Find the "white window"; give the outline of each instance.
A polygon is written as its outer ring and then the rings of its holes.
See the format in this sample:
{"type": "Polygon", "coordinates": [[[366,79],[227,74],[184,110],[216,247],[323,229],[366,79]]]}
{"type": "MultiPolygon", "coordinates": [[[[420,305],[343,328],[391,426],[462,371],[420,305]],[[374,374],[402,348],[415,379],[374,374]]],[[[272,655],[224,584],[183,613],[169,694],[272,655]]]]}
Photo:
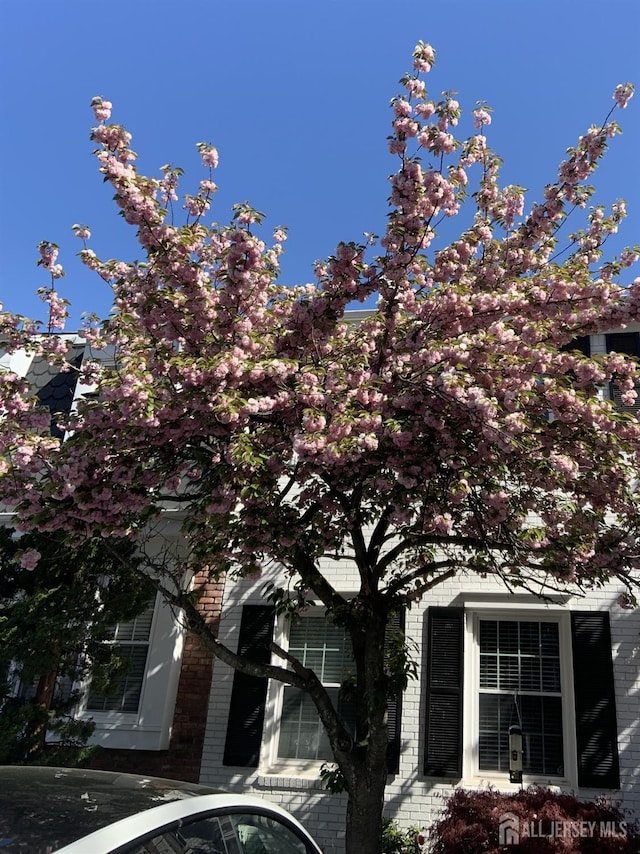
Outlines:
{"type": "Polygon", "coordinates": [[[149,608],[134,620],[118,624],[114,629],[111,641],[119,644],[120,653],[129,659],[130,666],[113,693],[106,697],[87,686],[84,704],[78,712],[79,719],[92,719],[96,726],[90,741],[109,748],[160,750],[168,748],[180,671],[185,630],[170,608],[158,595],[149,608]]]}
{"type": "Polygon", "coordinates": [[[146,670],[150,638],[155,606],[153,601],[143,612],[131,621],[122,622],[113,627],[109,643],[117,644],[119,656],[125,661],[126,670],[113,692],[106,695],[90,689],[86,707],[88,711],[117,711],[125,713],[138,713],[146,670]]]}
{"type": "MultiPolygon", "coordinates": [[[[323,612],[305,616],[297,622],[288,626],[288,639],[284,628],[280,643],[305,666],[314,670],[329,693],[347,729],[353,730],[353,717],[349,703],[340,689],[343,682],[355,672],[350,650],[350,641],[344,630],[326,621],[323,612]]],[[[272,681],[270,689],[274,704],[270,707],[280,709],[276,723],[272,749],[272,759],[278,762],[286,761],[331,760],[332,754],[327,736],[316,709],[308,694],[300,689],[272,681]]],[[[282,659],[273,659],[281,664],[282,659]]]]}
{"type": "Polygon", "coordinates": [[[523,613],[478,611],[467,613],[466,685],[472,697],[465,710],[465,776],[501,779],[509,775],[509,727],[518,725],[522,731],[523,774],[531,780],[561,781],[574,776],[575,754],[570,627],[566,617],[552,611],[523,613]]]}

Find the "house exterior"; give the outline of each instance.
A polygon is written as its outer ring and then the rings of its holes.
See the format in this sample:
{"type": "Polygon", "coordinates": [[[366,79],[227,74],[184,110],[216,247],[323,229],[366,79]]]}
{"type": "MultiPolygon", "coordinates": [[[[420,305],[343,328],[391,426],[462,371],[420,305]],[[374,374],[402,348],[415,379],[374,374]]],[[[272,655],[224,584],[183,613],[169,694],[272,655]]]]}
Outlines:
{"type": "MultiPolygon", "coordinates": [[[[492,786],[515,791],[519,784],[509,783],[508,736],[510,725],[522,726],[524,783],[542,783],[589,799],[605,793],[631,814],[640,812],[640,695],[640,610],[625,610],[616,603],[620,590],[612,584],[583,598],[560,594],[543,603],[531,595],[512,595],[492,579],[468,575],[444,583],[404,615],[404,631],[413,644],[418,675],[389,711],[391,751],[385,813],[403,825],[428,826],[453,788],[492,786]]],[[[169,608],[157,600],[136,625],[116,627],[113,635],[129,648],[137,667],[117,698],[93,698],[89,686],[78,714],[96,721],[94,740],[103,747],[97,766],[179,777],[233,790],[259,792],[290,810],[307,826],[327,852],[342,854],[346,797],[327,793],[320,783],[320,766],[331,757],[315,712],[293,688],[236,673],[217,661],[179,626],[169,608]]],[[[311,607],[294,628],[277,618],[261,594],[264,583],[278,580],[278,569],[256,580],[194,581],[207,587],[199,602],[224,643],[265,662],[271,660],[270,640],[320,666],[323,681],[335,694],[350,665],[343,635],[325,622],[322,607],[311,607]]],[[[581,346],[593,353],[616,350],[640,356],[640,325],[583,340],[581,346]]],[[[348,562],[333,561],[326,570],[334,587],[346,595],[357,589],[357,579],[348,562]]],[[[46,383],[43,366],[26,362],[20,368],[40,383],[41,399],[47,403],[46,383]]],[[[178,522],[168,518],[163,536],[179,539],[178,522]]],[[[82,389],[65,392],[69,406],[82,389]]],[[[82,357],[83,340],[78,339],[76,359],[82,357]]]]}
{"type": "MultiPolygon", "coordinates": [[[[557,596],[544,603],[529,594],[513,595],[491,578],[465,576],[436,587],[425,600],[405,614],[405,633],[414,644],[419,677],[411,682],[390,716],[390,735],[396,747],[388,778],[385,813],[404,826],[428,827],[455,786],[478,788],[488,785],[516,792],[520,785],[509,782],[508,735],[511,724],[523,727],[524,784],[537,783],[574,793],[586,799],[606,794],[633,817],[640,815],[640,611],[623,609],[616,603],[620,590],[613,584],[585,597],[557,596]]],[[[205,784],[263,793],[292,811],[312,831],[326,852],[342,853],[346,797],[329,794],[320,784],[320,767],[331,758],[315,716],[289,688],[270,682],[250,679],[216,662],[211,692],[200,779],[205,784]]],[[[326,631],[321,607],[310,608],[298,627],[290,628],[266,606],[260,592],[264,583],[278,580],[277,573],[267,573],[259,580],[226,581],[219,638],[232,647],[269,661],[268,641],[327,662],[322,681],[336,688],[340,681],[344,640],[326,631]]],[[[592,354],[614,351],[640,356],[640,326],[582,339],[578,345],[592,354]]],[[[357,589],[357,579],[348,562],[323,567],[335,589],[346,594],[357,589]]]]}
{"type": "MultiPolygon", "coordinates": [[[[640,614],[618,607],[614,586],[582,599],[563,596],[544,604],[529,595],[511,595],[490,579],[466,578],[437,587],[426,602],[406,613],[406,634],[415,644],[419,678],[409,683],[397,712],[398,759],[390,774],[386,795],[386,813],[404,825],[428,826],[442,806],[442,799],[457,785],[474,788],[490,785],[515,792],[519,786],[510,783],[507,751],[509,726],[520,723],[523,730],[524,782],[550,785],[589,798],[605,793],[630,810],[640,810],[640,624],[640,614]]],[[[294,812],[309,828],[327,852],[342,852],[345,799],[322,790],[319,775],[322,760],[329,759],[319,727],[283,686],[273,683],[254,684],[215,662],[200,780],[209,785],[262,792],[294,812]]],[[[267,641],[272,637],[283,647],[307,648],[317,656],[340,658],[335,637],[325,635],[313,624],[324,624],[321,608],[311,609],[290,639],[286,624],[274,618],[260,596],[261,582],[241,581],[226,587],[219,637],[231,646],[268,656],[267,641]]],[[[347,563],[330,579],[343,593],[354,589],[355,581],[347,563]]],[[[326,683],[336,685],[340,677],[327,665],[326,683]]]]}

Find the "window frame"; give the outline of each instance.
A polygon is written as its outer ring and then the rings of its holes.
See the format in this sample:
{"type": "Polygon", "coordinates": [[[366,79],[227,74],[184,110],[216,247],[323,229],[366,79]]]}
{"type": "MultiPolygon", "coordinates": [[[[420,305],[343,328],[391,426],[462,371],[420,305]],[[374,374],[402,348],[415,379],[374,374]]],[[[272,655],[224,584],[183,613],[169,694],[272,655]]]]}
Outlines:
{"type": "Polygon", "coordinates": [[[486,604],[466,603],[464,614],[464,691],[465,697],[463,717],[463,779],[477,785],[479,781],[489,781],[502,787],[510,785],[508,772],[480,770],[479,763],[480,647],[479,640],[480,620],[494,620],[524,622],[555,622],[558,626],[560,677],[560,694],[562,701],[563,775],[523,774],[523,785],[537,784],[577,786],[577,756],[570,614],[562,604],[552,604],[538,608],[530,605],[519,607],[512,602],[486,604]]]}
{"type": "MultiPolygon", "coordinates": [[[[262,774],[278,774],[290,776],[308,776],[317,777],[320,767],[332,759],[292,758],[280,757],[278,753],[280,738],[284,693],[287,686],[278,680],[269,679],[267,691],[267,707],[269,711],[265,718],[261,756],[259,765],[262,774]]],[[[290,621],[280,614],[275,621],[273,637],[275,644],[287,652],[289,651],[289,641],[290,621]]],[[[321,619],[327,621],[324,606],[313,603],[308,611],[300,615],[300,619],[321,619]]],[[[273,652],[270,662],[277,666],[283,666],[283,659],[273,652]]]]}
{"type": "Polygon", "coordinates": [[[111,695],[97,694],[103,701],[103,705],[110,701],[119,701],[120,709],[116,706],[108,706],[104,708],[94,708],[90,706],[91,694],[91,679],[89,678],[83,702],[83,710],[93,715],[116,714],[128,715],[136,719],[143,705],[146,679],[151,651],[151,640],[158,615],[156,596],[144,611],[130,620],[116,623],[113,629],[113,638],[104,641],[105,645],[113,646],[117,645],[123,652],[123,658],[133,659],[125,650],[144,648],[145,652],[144,663],[139,681],[140,687],[136,711],[126,711],[122,708],[125,698],[129,674],[124,674],[119,681],[118,690],[111,695]],[[141,616],[146,617],[151,610],[148,631],[144,639],[135,638],[141,616]],[[131,626],[131,637],[123,638],[119,634],[124,626],[131,626]]]}
{"type": "Polygon", "coordinates": [[[84,694],[75,716],[80,720],[92,720],[96,727],[88,742],[107,748],[147,750],[163,750],[168,748],[171,732],[186,630],[182,622],[176,619],[171,607],[165,603],[161,595],[157,592],[148,643],[148,652],[138,708],[138,712],[107,711],[92,710],[87,708],[89,689],[88,683],[81,684],[84,694]]]}

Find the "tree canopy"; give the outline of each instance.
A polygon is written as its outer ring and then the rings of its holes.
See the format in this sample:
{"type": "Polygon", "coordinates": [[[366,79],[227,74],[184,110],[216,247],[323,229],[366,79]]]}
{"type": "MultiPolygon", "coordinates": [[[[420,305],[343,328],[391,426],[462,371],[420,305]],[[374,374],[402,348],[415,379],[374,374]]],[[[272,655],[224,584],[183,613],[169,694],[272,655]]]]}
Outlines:
{"type": "MultiPolygon", "coordinates": [[[[110,121],[112,105],[100,96],[93,100],[98,163],[123,218],[138,231],[142,261],[100,260],[87,245],[89,228],[77,225],[84,263],[114,287],[114,313],[83,331],[97,357],[80,368],[83,382],[96,388],[64,422],[65,442],[51,438],[23,380],[11,372],[0,373],[0,482],[4,502],[14,505],[21,527],[64,532],[71,543],[102,536],[140,540],[168,506],[180,509],[188,555],[173,577],[189,571],[255,576],[272,563],[289,572],[291,585],[279,594],[294,613],[311,594],[350,634],[356,664],[358,750],[314,673],[280,650],[281,664],[262,665],[259,672],[309,690],[325,725],[350,798],[347,850],[375,852],[385,775],[385,701],[409,666],[406,656],[391,675],[384,663],[384,633],[390,615],[422,598],[430,589],[459,573],[495,575],[508,585],[544,595],[558,589],[588,589],[617,577],[630,603],[637,580],[640,520],[636,488],[640,425],[600,392],[613,382],[627,404],[635,400],[636,363],[617,352],[586,357],[572,341],[639,319],[640,279],[624,280],[639,253],[633,248],[606,259],[603,246],[626,215],[622,200],[607,210],[593,203],[590,179],[618,127],[610,115],[586,131],[526,213],[524,189],[500,184],[500,159],[489,147],[490,110],[483,104],[473,111],[474,132],[462,141],[455,136],[462,109],[451,93],[432,100],[422,79],[436,60],[432,47],[420,42],[393,105],[389,150],[396,159],[385,234],[340,244],[328,260],[315,264],[315,283],[290,287],[277,279],[286,230],[277,227],[270,242],[263,235],[263,215],[246,204],[236,205],[230,225],[206,224],[216,187],[211,178],[219,153],[208,143],[197,144],[208,176],[184,200],[185,222],[176,224],[180,170],[164,165],[158,178],[139,174],[129,132],[110,121]],[[336,558],[350,560],[360,584],[355,596],[347,598],[332,585],[327,569],[336,558]],[[460,237],[441,246],[438,231],[463,212],[460,237]],[[348,308],[368,309],[351,317],[348,308]]],[[[55,244],[42,243],[41,263],[52,275],[52,287],[41,294],[49,306],[49,332],[36,338],[24,318],[3,314],[5,349],[31,347],[62,360],[66,344],[57,334],[66,310],[54,287],[61,273],[55,244]]],[[[183,588],[167,586],[164,594],[184,607],[188,619],[217,655],[237,668],[257,672],[209,633],[183,588]]],[[[614,92],[615,107],[625,108],[634,89],[625,83],[614,92]]]]}

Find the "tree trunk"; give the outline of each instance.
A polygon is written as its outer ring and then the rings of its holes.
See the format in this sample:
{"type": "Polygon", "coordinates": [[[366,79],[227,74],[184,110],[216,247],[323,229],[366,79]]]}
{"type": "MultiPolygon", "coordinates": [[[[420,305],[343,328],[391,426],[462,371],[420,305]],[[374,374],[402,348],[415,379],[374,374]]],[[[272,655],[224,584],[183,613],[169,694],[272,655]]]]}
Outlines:
{"type": "Polygon", "coordinates": [[[29,753],[31,757],[41,754],[45,746],[47,729],[48,715],[53,699],[57,675],[57,667],[39,676],[35,697],[33,701],[34,708],[39,712],[31,722],[28,733],[29,753]]]}
{"type": "Polygon", "coordinates": [[[364,773],[357,774],[355,791],[349,793],[346,821],[346,854],[382,854],[382,821],[386,772],[386,767],[383,775],[376,775],[376,779],[367,778],[364,773]],[[361,781],[358,777],[366,778],[361,781]]]}
{"type": "Polygon", "coordinates": [[[356,723],[356,739],[347,762],[349,767],[345,768],[348,794],[346,830],[346,854],[382,854],[382,820],[387,772],[388,731],[386,718],[387,700],[385,669],[385,636],[387,616],[384,611],[376,609],[377,601],[369,599],[363,603],[360,619],[349,627],[357,673],[355,699],[356,723]]]}

